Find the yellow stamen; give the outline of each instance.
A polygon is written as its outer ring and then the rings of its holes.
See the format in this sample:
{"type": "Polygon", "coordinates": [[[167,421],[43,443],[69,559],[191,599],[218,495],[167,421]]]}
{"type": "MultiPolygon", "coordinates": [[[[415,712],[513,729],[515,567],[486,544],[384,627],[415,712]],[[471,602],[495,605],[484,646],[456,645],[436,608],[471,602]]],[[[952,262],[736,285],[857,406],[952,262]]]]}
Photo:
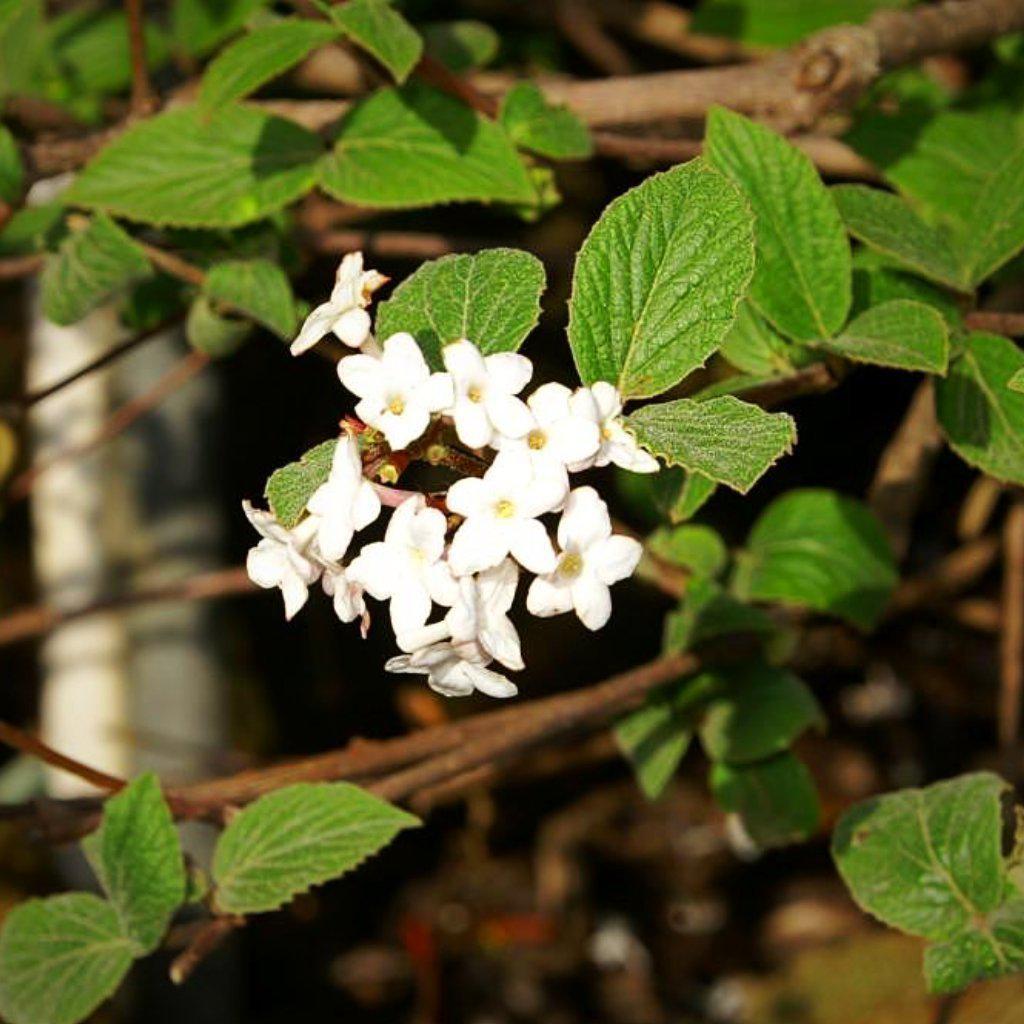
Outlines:
{"type": "Polygon", "coordinates": [[[602,439],[606,441],[612,441],[613,433],[611,421],[605,421],[602,425],[600,433],[602,439]]]}
{"type": "Polygon", "coordinates": [[[541,429],[533,429],[527,436],[527,440],[529,448],[536,451],[541,450],[546,446],[548,439],[546,434],[541,429]]]}
{"type": "Polygon", "coordinates": [[[483,393],[481,388],[476,385],[471,385],[467,391],[467,396],[470,401],[474,403],[479,403],[483,401],[483,393]]]}
{"type": "Polygon", "coordinates": [[[561,575],[571,577],[578,576],[583,568],[583,560],[578,554],[570,552],[564,554],[558,566],[558,571],[561,575]]]}
{"type": "Polygon", "coordinates": [[[495,506],[495,515],[499,518],[506,519],[513,518],[515,514],[515,505],[510,499],[500,499],[495,506]]]}
{"type": "Polygon", "coordinates": [[[402,415],[405,409],[405,403],[402,397],[398,396],[392,398],[388,404],[388,411],[397,416],[402,415]]]}

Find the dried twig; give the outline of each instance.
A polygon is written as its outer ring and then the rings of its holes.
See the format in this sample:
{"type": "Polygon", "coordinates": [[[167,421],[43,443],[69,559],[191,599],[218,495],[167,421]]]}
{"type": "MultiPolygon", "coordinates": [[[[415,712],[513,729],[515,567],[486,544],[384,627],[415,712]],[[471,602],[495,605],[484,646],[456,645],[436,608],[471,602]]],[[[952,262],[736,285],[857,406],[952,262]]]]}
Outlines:
{"type": "Polygon", "coordinates": [[[612,36],[608,34],[590,3],[585,0],[554,0],[554,20],[560,31],[571,44],[599,70],[608,75],[629,75],[635,70],[634,61],[612,36]]]}
{"type": "Polygon", "coordinates": [[[177,985],[184,983],[204,959],[218,947],[231,933],[245,925],[247,919],[236,915],[218,915],[205,923],[197,930],[185,950],[175,958],[170,967],[169,974],[171,981],[177,985]]]}
{"type": "Polygon", "coordinates": [[[125,0],[125,7],[127,18],[132,71],[132,80],[130,108],[132,117],[142,117],[151,113],[158,105],[159,101],[152,88],[147,68],[144,17],[142,0],[125,0]]]}
{"type": "Polygon", "coordinates": [[[1010,337],[1017,337],[1024,336],[1024,313],[1016,312],[1001,312],[981,310],[968,313],[965,318],[966,326],[975,330],[986,331],[1010,337]]]}
{"type": "Polygon", "coordinates": [[[0,741],[23,753],[36,758],[51,766],[67,772],[99,788],[115,793],[126,784],[123,780],[91,767],[73,758],[58,752],[30,734],[5,722],[0,721],[0,741]]]}
{"type": "Polygon", "coordinates": [[[1018,498],[1012,505],[1007,515],[1003,530],[1002,626],[1000,642],[1000,692],[998,708],[998,734],[1000,747],[1007,756],[1007,766],[1016,775],[1020,769],[1012,768],[1017,759],[1011,756],[1015,749],[1020,734],[1022,692],[1024,688],[1024,499],[1018,498]]]}

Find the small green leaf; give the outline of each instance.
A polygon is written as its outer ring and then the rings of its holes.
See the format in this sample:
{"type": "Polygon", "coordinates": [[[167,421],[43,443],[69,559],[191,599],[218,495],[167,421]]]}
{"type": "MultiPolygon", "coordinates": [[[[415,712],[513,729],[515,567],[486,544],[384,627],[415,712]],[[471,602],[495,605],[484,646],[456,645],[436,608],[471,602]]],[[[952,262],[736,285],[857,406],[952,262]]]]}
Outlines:
{"type": "Polygon", "coordinates": [[[266,4],[267,0],[174,0],[171,10],[172,35],[178,48],[193,57],[205,56],[227,39],[238,33],[253,14],[266,4]]]}
{"type": "Polygon", "coordinates": [[[534,187],[514,148],[502,129],[455,99],[414,81],[400,89],[382,89],[358,104],[343,119],[333,151],[322,164],[321,185],[336,198],[369,207],[404,208],[462,201],[529,203],[535,199],[534,187]]]}
{"type": "Polygon", "coordinates": [[[567,107],[549,103],[536,85],[525,82],[514,85],[505,95],[501,104],[499,120],[512,140],[523,149],[554,159],[585,159],[593,153],[593,146],[587,126],[567,107]]]}
{"type": "Polygon", "coordinates": [[[32,93],[38,67],[44,58],[46,43],[46,34],[44,24],[44,10],[42,0],[0,0],[0,99],[13,94],[32,93]]]}
{"type": "Polygon", "coordinates": [[[215,359],[224,358],[236,352],[252,333],[253,325],[247,320],[223,315],[216,310],[211,299],[203,294],[196,297],[189,308],[185,326],[186,337],[190,345],[197,350],[215,359]]]}
{"type": "Polygon", "coordinates": [[[645,704],[619,721],[614,730],[615,739],[623,755],[633,767],[638,784],[646,797],[653,800],[661,795],[684,757],[692,738],[692,711],[685,706],[676,710],[676,692],[659,691],[649,696],[645,704]]]}
{"type": "Polygon", "coordinates": [[[711,479],[698,473],[689,472],[678,467],[666,467],[651,478],[643,477],[637,479],[650,480],[656,505],[669,520],[673,524],[685,522],[694,516],[713,495],[718,485],[711,479]]]}
{"type": "Polygon", "coordinates": [[[678,465],[746,493],[777,459],[791,450],[796,438],[796,427],[791,417],[783,413],[770,413],[730,396],[701,400],[686,399],[646,406],[628,416],[625,422],[643,447],[672,465],[678,465]]]}
{"type": "Polygon", "coordinates": [[[952,449],[968,463],[1003,481],[1024,484],[1024,395],[1009,386],[1012,379],[1024,370],[1024,354],[1013,342],[999,336],[975,332],[966,337],[962,352],[952,361],[946,378],[936,382],[935,399],[939,422],[952,449]]]}
{"type": "Polygon", "coordinates": [[[696,160],[652,176],[608,205],[579,251],[574,272],[568,333],[576,365],[585,384],[603,380],[615,384],[625,397],[649,397],[665,391],[702,364],[715,351],[732,324],[753,270],[752,224],[750,212],[738,191],[723,177],[696,160]]]}
{"type": "Polygon", "coordinates": [[[820,821],[820,807],[813,779],[805,766],[787,750],[770,759],[743,765],[716,762],[712,764],[709,779],[714,797],[724,809],[737,815],[751,839],[762,848],[776,847],[807,839],[817,831],[820,821]]]}
{"type": "Polygon", "coordinates": [[[333,438],[316,446],[305,453],[299,461],[290,463],[271,474],[266,483],[265,494],[271,510],[280,524],[287,529],[294,527],[302,518],[307,503],[319,486],[328,480],[337,441],[333,438]]]}
{"type": "Polygon", "coordinates": [[[673,527],[661,527],[646,539],[645,545],[652,554],[666,562],[689,569],[696,575],[714,576],[724,568],[728,560],[728,553],[724,542],[716,531],[704,525],[690,524],[673,527]]]}
{"type": "Polygon", "coordinates": [[[133,962],[132,942],[122,934],[118,916],[112,905],[89,893],[71,893],[45,899],[34,899],[15,907],[5,917],[0,935],[0,1014],[11,1024],[78,1024],[115,991],[133,962]]]}
{"type": "Polygon", "coordinates": [[[739,307],[735,323],[724,339],[719,354],[734,367],[744,373],[764,378],[789,375],[808,361],[810,355],[806,349],[790,341],[780,334],[758,313],[749,300],[744,300],[739,307]]]}
{"type": "Polygon", "coordinates": [[[399,831],[419,825],[418,819],[348,783],[298,783],[263,796],[233,818],[221,836],[215,849],[212,872],[215,884],[217,908],[225,912],[245,914],[274,910],[309,888],[345,874],[389,843],[399,831]]]}
{"type": "Polygon", "coordinates": [[[756,306],[778,330],[796,340],[805,341],[831,337],[844,323],[851,303],[851,259],[848,238],[833,200],[808,157],[782,137],[736,113],[715,106],[709,114],[706,135],[707,159],[742,189],[754,212],[758,256],[750,294],[756,306]]]}
{"type": "Polygon", "coordinates": [[[961,328],[963,319],[959,306],[953,294],[946,289],[930,283],[922,278],[892,267],[887,258],[873,250],[863,248],[854,254],[853,290],[854,298],[851,313],[856,316],[877,305],[894,300],[901,299],[924,303],[937,310],[943,317],[950,328],[961,328]]]}
{"type": "Polygon", "coordinates": [[[201,227],[235,227],[254,221],[287,205],[313,187],[322,151],[318,138],[295,123],[246,106],[229,106],[208,118],[197,106],[176,108],[138,123],[109,144],[85,167],[66,195],[67,202],[100,209],[146,223],[201,227]]]}
{"type": "Polygon", "coordinates": [[[76,322],[114,293],[151,274],[152,268],[144,252],[124,230],[104,214],[99,214],[82,230],[71,233],[61,245],[57,253],[47,257],[41,281],[41,293],[44,314],[53,322],[64,325],[76,322]]]}
{"type": "Polygon", "coordinates": [[[0,200],[9,204],[15,204],[20,201],[24,186],[24,170],[16,141],[11,133],[4,125],[0,124],[0,200]]]}
{"type": "Polygon", "coordinates": [[[1021,369],[1016,370],[1007,382],[1007,386],[1012,390],[1017,392],[1024,393],[1024,367],[1019,368],[1021,369]]]}
{"type": "Polygon", "coordinates": [[[787,605],[809,608],[837,616],[866,631],[872,629],[884,611],[898,578],[892,553],[880,524],[865,505],[830,491],[812,489],[791,491],[771,503],[756,522],[748,538],[746,550],[737,556],[732,588],[742,600],[777,601],[787,605]]]}
{"type": "Polygon", "coordinates": [[[329,12],[335,24],[354,42],[369,53],[385,67],[399,83],[404,82],[420,59],[423,49],[423,42],[419,35],[399,12],[393,8],[388,0],[347,0],[346,3],[330,7],[329,12]]]}
{"type": "Polygon", "coordinates": [[[399,331],[408,331],[419,342],[429,363],[437,369],[441,368],[441,350],[447,344],[462,339],[473,341],[485,354],[517,350],[539,320],[540,301],[546,285],[544,267],[537,258],[523,251],[497,247],[474,254],[449,255],[423,264],[394,291],[390,298],[378,307],[375,332],[383,339],[399,331]]]}
{"type": "Polygon", "coordinates": [[[312,51],[336,38],[339,30],[326,23],[302,19],[284,19],[256,29],[227,46],[208,66],[201,81],[198,99],[203,110],[209,112],[248,95],[301,61],[312,51]]]}
{"type": "Polygon", "coordinates": [[[972,284],[979,285],[1024,248],[1024,138],[1018,146],[999,167],[988,182],[972,215],[969,229],[962,234],[961,243],[965,245],[966,273],[972,284]]]}
{"type": "Polygon", "coordinates": [[[677,609],[666,616],[663,639],[663,648],[666,652],[690,650],[707,641],[721,636],[741,634],[771,638],[778,630],[768,615],[761,609],[741,602],[724,591],[720,584],[707,578],[696,578],[689,581],[684,595],[677,609]]]}
{"type": "Polygon", "coordinates": [[[56,248],[61,237],[66,233],[64,222],[66,211],[61,203],[54,202],[18,209],[0,232],[0,255],[4,256],[37,253],[56,248]]]}
{"type": "Polygon", "coordinates": [[[711,703],[704,714],[699,730],[699,735],[706,754],[711,760],[742,764],[763,760],[787,749],[805,729],[824,725],[824,716],[818,702],[804,682],[788,671],[763,663],[754,663],[746,666],[718,670],[725,693],[711,703]]]}
{"type": "Polygon", "coordinates": [[[82,842],[82,846],[120,921],[123,934],[132,940],[134,956],[145,955],[157,948],[169,925],[172,915],[184,900],[186,875],[178,837],[171,814],[155,775],[147,772],[105,802],[100,828],[82,842]]]}
{"type": "Polygon", "coordinates": [[[820,347],[852,360],[906,370],[914,370],[941,375],[946,374],[949,358],[948,328],[942,314],[921,302],[900,299],[874,306],[854,318],[836,338],[817,343],[820,347]]]}
{"type": "Polygon", "coordinates": [[[277,264],[263,259],[225,261],[210,267],[204,285],[204,292],[209,298],[223,302],[248,315],[284,339],[290,339],[296,331],[296,303],[288,278],[277,264]]]}
{"type": "Polygon", "coordinates": [[[500,39],[496,31],[485,23],[473,20],[458,20],[429,23],[421,26],[426,52],[456,74],[460,74],[485,67],[496,57],[500,46],[500,39]]]}

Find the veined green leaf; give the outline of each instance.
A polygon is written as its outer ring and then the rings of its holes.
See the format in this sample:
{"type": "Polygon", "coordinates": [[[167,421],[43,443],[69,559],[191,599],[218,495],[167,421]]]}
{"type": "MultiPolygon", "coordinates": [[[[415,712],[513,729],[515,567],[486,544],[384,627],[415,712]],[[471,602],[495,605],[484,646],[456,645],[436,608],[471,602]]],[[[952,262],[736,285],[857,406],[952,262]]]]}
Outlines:
{"type": "Polygon", "coordinates": [[[760,608],[739,601],[726,592],[718,582],[705,577],[696,577],[688,581],[686,591],[677,609],[666,616],[663,635],[663,651],[668,652],[689,650],[716,637],[744,634],[764,638],[767,642],[778,630],[770,617],[760,608]]]}
{"type": "Polygon", "coordinates": [[[296,303],[288,278],[278,265],[264,259],[223,261],[214,265],[208,271],[204,285],[204,293],[212,299],[228,303],[237,310],[242,311],[284,339],[289,340],[296,331],[296,303]]]}
{"type": "Polygon", "coordinates": [[[185,326],[186,339],[193,348],[215,359],[225,358],[236,352],[252,333],[253,325],[248,320],[224,315],[216,310],[212,301],[206,294],[199,294],[189,308],[185,326]]]}
{"type": "Polygon", "coordinates": [[[458,20],[429,23],[420,26],[424,41],[426,52],[446,66],[450,70],[459,74],[485,67],[496,57],[500,46],[500,38],[495,30],[483,22],[472,20],[458,20]]]}
{"type": "Polygon", "coordinates": [[[379,61],[399,83],[405,82],[423,53],[423,41],[415,30],[388,0],[348,0],[343,4],[332,6],[329,10],[334,23],[350,38],[379,61]]]}
{"type": "Polygon", "coordinates": [[[714,576],[724,568],[728,560],[728,551],[720,535],[710,527],[698,524],[685,524],[673,527],[661,527],[646,538],[645,545],[652,554],[668,563],[689,569],[696,575],[714,576]]]}
{"type": "Polygon", "coordinates": [[[757,311],[749,300],[744,300],[739,306],[736,321],[722,342],[719,355],[741,372],[764,378],[789,375],[815,357],[807,349],[790,341],[780,334],[757,311]]]}
{"type": "Polygon", "coordinates": [[[1018,392],[1024,392],[1024,366],[1014,372],[1007,382],[1007,386],[1012,390],[1018,392]]]}
{"type": "Polygon", "coordinates": [[[692,710],[684,703],[682,708],[676,708],[678,693],[673,689],[666,691],[662,690],[650,695],[644,705],[621,719],[615,727],[614,736],[623,755],[633,767],[638,784],[646,797],[653,800],[661,795],[684,757],[692,738],[692,710]]]}
{"type": "Polygon", "coordinates": [[[178,48],[193,57],[204,56],[216,48],[223,42],[240,31],[251,16],[266,4],[267,0],[179,0],[174,0],[171,9],[171,25],[173,37],[178,48]]]}
{"type": "Polygon", "coordinates": [[[307,451],[298,461],[290,463],[273,472],[266,482],[265,492],[270,508],[278,522],[288,530],[296,525],[302,517],[307,503],[314,493],[329,477],[337,440],[330,439],[307,451]]]}
{"type": "Polygon", "coordinates": [[[539,88],[531,83],[523,82],[515,85],[506,93],[501,104],[499,120],[512,140],[522,148],[553,159],[583,159],[589,157],[594,149],[587,126],[567,107],[549,103],[539,88]]]}

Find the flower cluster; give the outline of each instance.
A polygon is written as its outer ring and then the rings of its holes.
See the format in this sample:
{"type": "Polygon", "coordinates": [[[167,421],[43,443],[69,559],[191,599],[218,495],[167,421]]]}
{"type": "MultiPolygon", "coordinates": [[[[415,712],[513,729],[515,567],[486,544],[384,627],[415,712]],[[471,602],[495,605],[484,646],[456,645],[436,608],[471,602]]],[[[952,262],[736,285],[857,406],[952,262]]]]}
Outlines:
{"type": "Polygon", "coordinates": [[[369,478],[357,429],[347,425],[336,444],[329,476],[307,501],[305,518],[288,530],[270,513],[244,504],[245,513],[262,538],[248,554],[248,573],[261,588],[281,588],[288,620],[305,605],[309,587],[320,581],[342,622],[361,621],[364,636],[369,624],[366,596],[386,603],[400,654],[386,662],[390,672],[422,674],[434,690],[453,697],[478,690],[496,697],[514,696],[517,687],[491,665],[518,671],[524,667],[519,636],[509,616],[523,568],[534,575],[525,597],[528,612],[543,617],[574,611],[587,629],[602,629],[611,615],[610,586],[633,574],[642,546],[630,537],[613,534],[608,508],[592,486],[573,487],[569,475],[610,463],[635,472],[656,472],[658,462],[640,448],[621,423],[622,401],[613,385],[602,382],[573,391],[558,383],[544,383],[524,400],[521,395],[534,373],[530,359],[511,351],[487,355],[466,338],[443,347],[444,372],[432,372],[413,336],[398,332],[377,345],[367,310],[373,292],[387,279],[363,268],[362,253],[345,256],[329,301],[312,310],[291,349],[299,355],[330,332],[358,352],[338,362],[339,379],[358,399],[354,412],[363,426],[382,435],[388,454],[407,455],[438,427],[454,433],[464,464],[480,465],[481,475],[466,475],[451,484],[443,500],[388,487],[369,478]],[[347,561],[355,535],[376,521],[385,506],[394,509],[382,539],[365,545],[347,561]],[[540,517],[559,514],[554,543],[540,517]],[[443,613],[431,622],[436,605],[443,613]]]}

